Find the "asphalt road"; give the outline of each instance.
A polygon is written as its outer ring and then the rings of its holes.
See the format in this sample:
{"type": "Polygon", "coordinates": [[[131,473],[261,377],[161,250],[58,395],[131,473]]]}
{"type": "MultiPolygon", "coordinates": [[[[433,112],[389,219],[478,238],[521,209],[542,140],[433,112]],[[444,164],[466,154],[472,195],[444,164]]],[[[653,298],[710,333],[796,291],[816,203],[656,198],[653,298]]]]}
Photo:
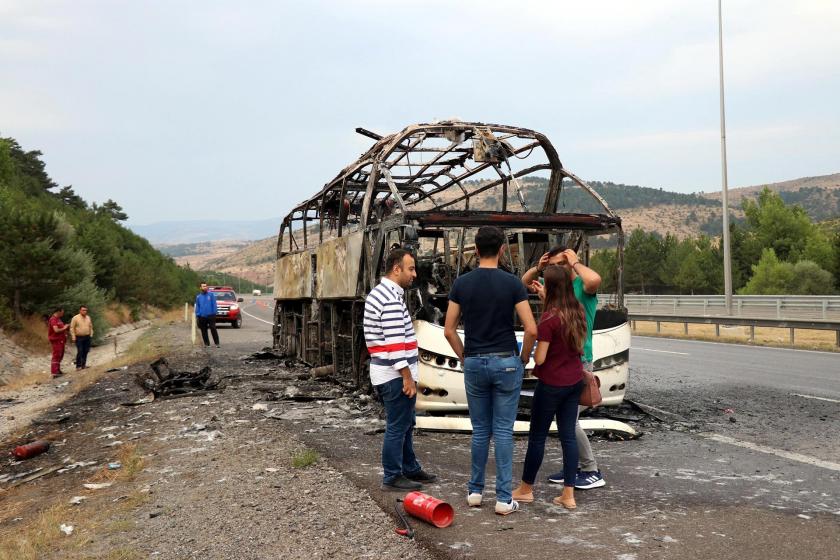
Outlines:
{"type": "MultiPolygon", "coordinates": [[[[273,318],[274,300],[269,296],[254,297],[240,294],[244,301],[240,303],[240,308],[243,314],[242,328],[235,329],[227,324],[218,324],[217,328],[222,348],[227,344],[253,344],[255,347],[262,343],[257,349],[272,345],[271,331],[273,318]]],[[[201,345],[201,335],[197,332],[196,343],[201,345]]]]}
{"type": "MultiPolygon", "coordinates": [[[[443,558],[553,558],[565,554],[621,560],[652,558],[766,559],[783,558],[836,558],[840,535],[840,355],[825,353],[641,337],[633,337],[628,399],[654,407],[661,421],[624,406],[618,413],[638,417],[633,424],[645,434],[635,441],[615,441],[593,436],[593,448],[608,484],[604,488],[578,493],[578,509],[573,514],[550,504],[558,489],[542,482],[542,477],[560,469],[562,458],[558,443],[550,442],[532,504],[525,505],[522,512],[504,518],[493,514],[493,467],[490,461],[485,497],[489,507],[469,510],[463,501],[469,468],[469,435],[418,433],[415,445],[424,467],[440,475],[441,480],[426,491],[451,502],[456,509],[456,523],[442,531],[416,522],[417,538],[443,558]]],[[[359,486],[368,490],[385,511],[391,511],[397,494],[379,490],[381,434],[361,436],[317,421],[289,423],[292,428],[359,486]]],[[[243,308],[247,314],[243,330],[224,330],[222,341],[250,343],[256,349],[270,344],[271,298],[247,298],[243,308]]],[[[526,448],[526,438],[516,438],[514,477],[518,480],[526,448]]]]}
{"type": "Polygon", "coordinates": [[[633,336],[631,363],[642,376],[648,371],[657,371],[662,379],[672,382],[689,380],[712,384],[743,383],[816,397],[831,398],[840,401],[840,353],[822,352],[651,337],[633,336]]]}

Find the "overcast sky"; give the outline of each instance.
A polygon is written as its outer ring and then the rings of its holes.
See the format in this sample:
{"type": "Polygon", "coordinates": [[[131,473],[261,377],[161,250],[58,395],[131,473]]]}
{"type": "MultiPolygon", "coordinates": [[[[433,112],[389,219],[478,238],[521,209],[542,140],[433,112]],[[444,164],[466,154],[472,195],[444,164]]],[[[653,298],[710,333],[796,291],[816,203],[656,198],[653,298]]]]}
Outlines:
{"type": "MultiPolygon", "coordinates": [[[[43,150],[48,172],[61,185],[71,184],[86,199],[99,202],[111,197],[124,206],[133,224],[186,219],[253,219],[282,216],[292,204],[307,198],[368,147],[371,141],[354,133],[356,125],[389,134],[411,123],[451,117],[524,126],[548,133],[566,167],[582,177],[690,192],[720,189],[716,0],[517,1],[367,0],[285,2],[0,0],[0,135],[15,137],[25,148],[43,150]]],[[[836,0],[724,0],[724,32],[730,186],[743,186],[840,171],[840,3],[836,0]]]]}

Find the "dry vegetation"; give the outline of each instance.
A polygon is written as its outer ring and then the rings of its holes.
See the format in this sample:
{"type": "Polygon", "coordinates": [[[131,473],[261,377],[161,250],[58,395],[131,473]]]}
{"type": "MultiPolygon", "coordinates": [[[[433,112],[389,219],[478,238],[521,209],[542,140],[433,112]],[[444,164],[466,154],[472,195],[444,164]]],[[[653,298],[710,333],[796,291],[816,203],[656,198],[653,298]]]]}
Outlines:
{"type": "MultiPolygon", "coordinates": [[[[789,329],[785,328],[755,327],[755,341],[750,341],[750,328],[740,326],[726,327],[720,326],[720,336],[716,336],[714,325],[696,324],[689,324],[687,335],[683,323],[661,323],[660,330],[657,334],[655,322],[633,321],[634,327],[632,332],[639,335],[722,342],[738,343],[742,344],[749,343],[763,346],[784,347],[790,347],[789,340],[789,329]]],[[[795,329],[795,347],[800,349],[830,351],[840,351],[836,344],[835,331],[795,329]]]]}
{"type": "MultiPolygon", "coordinates": [[[[158,357],[167,353],[169,349],[164,343],[155,345],[151,344],[152,334],[146,331],[127,350],[107,363],[91,367],[87,369],[74,372],[72,390],[73,395],[99,380],[105,373],[107,369],[128,365],[142,361],[152,361],[158,357]]],[[[0,385],[0,394],[18,391],[49,380],[49,373],[44,373],[40,371],[27,371],[10,378],[7,383],[0,385]]],[[[37,346],[37,341],[45,340],[43,323],[33,321],[26,321],[24,329],[16,334],[32,340],[32,345],[37,346]]],[[[154,319],[159,323],[166,323],[183,320],[183,309],[174,309],[166,311],[153,310],[157,315],[154,319]]],[[[45,349],[33,350],[29,345],[29,350],[50,353],[48,344],[45,349]]]]}
{"type": "MultiPolygon", "coordinates": [[[[760,185],[736,188],[729,188],[728,193],[729,201],[730,205],[740,206],[741,201],[745,198],[753,198],[757,196],[765,186],[776,192],[782,192],[797,191],[803,188],[809,187],[813,187],[829,189],[840,189],[840,173],[835,174],[815,177],[806,177],[765,185],[760,185]]],[[[721,191],[703,194],[708,198],[719,200],[721,196],[721,191]]]]}
{"type": "MultiPolygon", "coordinates": [[[[65,502],[66,496],[43,498],[27,493],[32,490],[23,486],[0,491],[0,520],[12,520],[21,516],[21,521],[6,523],[0,531],[0,560],[37,560],[52,558],[84,560],[96,558],[134,560],[145,557],[136,550],[124,547],[107,551],[95,556],[89,556],[90,547],[107,535],[132,530],[134,525],[130,514],[149,500],[149,493],[133,486],[135,479],[147,467],[147,460],[135,444],[125,444],[119,450],[115,459],[121,463],[120,469],[110,470],[106,466],[87,478],[85,482],[112,482],[111,490],[95,491],[82,490],[80,494],[89,498],[84,509],[65,502]],[[61,524],[73,525],[72,537],[65,536],[59,529],[61,524]],[[99,508],[93,507],[97,500],[108,506],[99,508]]],[[[150,337],[147,331],[130,349],[111,364],[85,371],[75,385],[74,394],[103,376],[108,367],[146,361],[156,354],[154,343],[159,341],[150,337]]],[[[42,435],[43,439],[59,439],[67,436],[58,431],[42,435]]],[[[79,431],[90,431],[94,427],[92,421],[79,426],[79,431]]],[[[158,348],[157,352],[167,350],[158,348]]]]}
{"type": "Polygon", "coordinates": [[[33,315],[22,318],[19,329],[7,332],[9,338],[17,345],[31,352],[40,353],[50,352],[50,345],[46,336],[47,332],[47,328],[42,317],[33,315]]]}
{"type": "MultiPolygon", "coordinates": [[[[637,228],[647,231],[655,231],[664,236],[670,233],[680,239],[697,236],[703,233],[700,227],[711,219],[720,217],[722,213],[721,208],[701,206],[679,205],[656,205],[656,206],[619,210],[625,231],[630,232],[637,228]]],[[[744,213],[741,209],[732,208],[730,215],[735,218],[744,218],[744,213]]]]}

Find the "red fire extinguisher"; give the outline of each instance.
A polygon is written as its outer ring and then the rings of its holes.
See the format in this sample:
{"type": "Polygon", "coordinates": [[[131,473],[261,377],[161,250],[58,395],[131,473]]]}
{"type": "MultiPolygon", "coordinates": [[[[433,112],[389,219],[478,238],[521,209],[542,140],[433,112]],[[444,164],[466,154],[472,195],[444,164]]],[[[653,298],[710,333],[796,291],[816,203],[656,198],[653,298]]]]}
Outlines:
{"type": "Polygon", "coordinates": [[[50,442],[43,440],[38,440],[28,444],[17,446],[12,453],[17,459],[22,460],[36,456],[47,451],[50,446],[50,442]]]}
{"type": "Polygon", "coordinates": [[[426,494],[414,491],[407,494],[403,500],[403,505],[406,512],[411,515],[427,522],[439,528],[443,528],[449,526],[452,522],[454,518],[454,510],[451,505],[441,500],[426,494]]]}

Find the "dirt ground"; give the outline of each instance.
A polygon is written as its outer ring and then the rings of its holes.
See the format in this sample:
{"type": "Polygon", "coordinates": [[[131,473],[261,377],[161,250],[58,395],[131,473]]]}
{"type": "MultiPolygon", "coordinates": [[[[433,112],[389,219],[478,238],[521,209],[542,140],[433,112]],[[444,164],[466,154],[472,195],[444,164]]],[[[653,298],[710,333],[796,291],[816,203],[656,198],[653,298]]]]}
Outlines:
{"type": "Polygon", "coordinates": [[[91,369],[80,372],[74,371],[75,351],[69,343],[61,368],[69,374],[58,378],[50,378],[50,354],[37,355],[28,359],[22,369],[25,373],[18,374],[10,379],[8,384],[0,386],[0,439],[7,437],[15,431],[27,425],[37,416],[50,408],[55,407],[80,390],[103,373],[106,368],[119,367],[123,364],[142,357],[149,346],[154,346],[150,341],[137,344],[150,325],[149,320],[133,325],[125,325],[107,339],[103,345],[92,348],[87,362],[91,369]]]}
{"type": "MultiPolygon", "coordinates": [[[[358,489],[314,451],[305,447],[278,419],[268,418],[257,402],[267,395],[252,385],[300,375],[300,371],[254,365],[249,372],[230,371],[229,363],[241,364],[234,347],[212,350],[219,354],[188,348],[188,333],[182,325],[154,327],[153,341],[182,342],[169,358],[173,369],[196,370],[196,364],[209,365],[228,377],[225,390],[136,406],[122,406],[144,396],[144,391],[134,383],[133,373],[149,367],[146,362],[109,374],[57,408],[48,410],[31,428],[4,442],[6,450],[21,442],[44,438],[53,442],[49,452],[23,462],[3,459],[0,479],[0,560],[77,559],[201,558],[205,559],[342,558],[430,558],[416,543],[394,534],[394,521],[373,502],[367,492],[358,489]],[[26,473],[45,476],[24,483],[26,473]],[[73,527],[70,536],[60,532],[61,525],[73,527]],[[84,488],[85,483],[110,485],[95,489],[84,488]],[[108,467],[118,461],[119,468],[108,467]]],[[[382,424],[376,417],[360,422],[360,431],[382,424]]],[[[332,395],[344,394],[332,385],[322,387],[332,395]]]]}
{"type": "MultiPolygon", "coordinates": [[[[708,437],[715,434],[810,454],[825,462],[838,462],[835,433],[840,419],[831,401],[781,401],[776,391],[752,391],[749,401],[738,400],[745,388],[705,384],[688,373],[678,379],[670,365],[632,372],[634,390],[628,396],[672,411],[663,421],[627,406],[600,412],[626,421],[645,434],[639,440],[593,437],[594,452],[609,481],[605,488],[578,494],[578,511],[568,512],[550,504],[557,489],[540,480],[535,502],[509,518],[494,515],[491,507],[468,509],[463,501],[469,462],[469,434],[418,433],[415,442],[422,465],[442,477],[426,491],[450,502],[457,512],[454,526],[438,530],[415,520],[416,540],[395,535],[394,500],[403,495],[380,490],[381,409],[371,398],[329,380],[312,380],[307,370],[277,359],[257,359],[252,355],[270,325],[251,314],[247,328],[222,330],[222,348],[192,348],[184,324],[156,325],[143,337],[143,346],[164,349],[173,369],[195,371],[207,365],[223,380],[224,390],[130,406],[147,393],[134,382],[134,374],[147,370],[151,356],[125,370],[110,372],[63,404],[45,411],[32,426],[5,440],[3,448],[42,437],[54,442],[49,452],[23,462],[0,461],[0,559],[92,559],[455,558],[551,558],[562,555],[629,560],[656,558],[766,559],[799,557],[830,558],[840,544],[837,472],[723,444],[708,437]],[[111,484],[87,489],[84,484],[111,484]]],[[[547,453],[543,475],[560,465],[560,447],[553,443],[547,453]]],[[[526,440],[516,437],[514,463],[521,466],[526,440]]],[[[493,468],[489,464],[485,499],[492,505],[493,468]]]]}

